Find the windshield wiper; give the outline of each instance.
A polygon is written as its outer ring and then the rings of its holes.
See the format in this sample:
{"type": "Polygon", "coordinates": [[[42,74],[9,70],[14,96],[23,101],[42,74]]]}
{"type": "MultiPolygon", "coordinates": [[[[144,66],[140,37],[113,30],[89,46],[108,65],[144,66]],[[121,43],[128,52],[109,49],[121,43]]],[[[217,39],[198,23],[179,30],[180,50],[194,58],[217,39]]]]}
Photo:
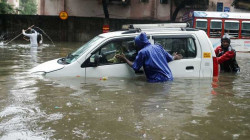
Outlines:
{"type": "Polygon", "coordinates": [[[70,53],[70,54],[67,55],[66,59],[70,59],[71,60],[80,55],[74,55],[70,53]]]}

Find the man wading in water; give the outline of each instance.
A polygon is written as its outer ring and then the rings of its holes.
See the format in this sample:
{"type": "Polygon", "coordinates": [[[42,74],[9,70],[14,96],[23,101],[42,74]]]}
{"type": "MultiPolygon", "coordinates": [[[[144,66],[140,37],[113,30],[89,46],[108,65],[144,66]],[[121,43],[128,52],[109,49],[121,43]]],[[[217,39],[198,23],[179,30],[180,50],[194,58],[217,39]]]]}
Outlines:
{"type": "Polygon", "coordinates": [[[221,38],[221,46],[218,46],[215,50],[215,51],[217,58],[218,62],[220,65],[220,71],[223,72],[234,72],[232,73],[240,72],[240,68],[237,63],[236,58],[236,52],[232,47],[230,44],[231,41],[229,36],[230,35],[226,34],[221,38]]]}
{"type": "Polygon", "coordinates": [[[31,47],[38,47],[38,44],[41,43],[42,43],[42,35],[38,33],[38,32],[33,29],[28,28],[32,31],[31,32],[30,34],[25,33],[25,32],[24,28],[22,31],[23,35],[27,36],[28,37],[29,37],[31,47]]]}
{"type": "Polygon", "coordinates": [[[168,62],[182,58],[182,56],[183,55],[174,53],[174,55],[173,56],[164,50],[162,46],[158,45],[152,45],[149,41],[146,35],[146,33],[141,33],[141,34],[135,37],[135,44],[139,52],[138,53],[134,62],[129,61],[125,56],[124,54],[118,55],[117,53],[116,57],[121,59],[123,60],[136,71],[140,71],[138,70],[143,66],[147,79],[148,82],[163,82],[173,80],[173,76],[171,71],[168,65],[168,62]]]}

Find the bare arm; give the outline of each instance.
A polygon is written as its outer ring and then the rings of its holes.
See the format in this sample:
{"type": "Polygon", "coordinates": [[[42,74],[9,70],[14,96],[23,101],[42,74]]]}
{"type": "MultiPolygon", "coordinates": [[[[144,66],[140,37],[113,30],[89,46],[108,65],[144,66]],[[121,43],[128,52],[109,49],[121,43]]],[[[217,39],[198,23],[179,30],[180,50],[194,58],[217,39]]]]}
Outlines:
{"type": "Polygon", "coordinates": [[[182,54],[177,54],[177,52],[173,53],[173,60],[178,60],[183,58],[182,54]]]}
{"type": "Polygon", "coordinates": [[[132,62],[126,58],[124,54],[119,55],[121,54],[117,54],[115,57],[119,59],[121,59],[125,61],[131,68],[133,64],[133,62],[132,62]]]}
{"type": "Polygon", "coordinates": [[[23,29],[22,32],[23,35],[30,37],[32,35],[25,33],[25,30],[23,29]]]}

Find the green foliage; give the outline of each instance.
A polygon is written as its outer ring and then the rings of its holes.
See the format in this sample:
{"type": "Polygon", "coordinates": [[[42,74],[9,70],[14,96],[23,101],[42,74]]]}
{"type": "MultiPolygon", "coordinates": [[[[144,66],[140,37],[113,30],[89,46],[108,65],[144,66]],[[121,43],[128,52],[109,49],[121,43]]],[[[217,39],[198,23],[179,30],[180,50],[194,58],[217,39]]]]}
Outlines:
{"type": "Polygon", "coordinates": [[[230,5],[232,6],[236,6],[239,1],[240,0],[234,0],[232,4],[230,5]]]}
{"type": "Polygon", "coordinates": [[[248,0],[234,0],[232,4],[230,5],[232,6],[239,9],[243,9],[250,10],[250,1],[248,0]]]}
{"type": "Polygon", "coordinates": [[[0,2],[0,14],[14,14],[15,12],[11,5],[10,5],[5,1],[7,0],[2,0],[4,1],[0,2]]]}
{"type": "Polygon", "coordinates": [[[29,15],[35,15],[37,12],[37,4],[35,0],[20,0],[20,14],[29,15]]]}
{"type": "Polygon", "coordinates": [[[176,7],[173,14],[172,13],[171,20],[174,21],[175,21],[178,13],[181,9],[183,9],[187,6],[191,7],[192,9],[201,10],[206,10],[209,4],[209,0],[172,0],[172,3],[173,1],[176,7]]]}

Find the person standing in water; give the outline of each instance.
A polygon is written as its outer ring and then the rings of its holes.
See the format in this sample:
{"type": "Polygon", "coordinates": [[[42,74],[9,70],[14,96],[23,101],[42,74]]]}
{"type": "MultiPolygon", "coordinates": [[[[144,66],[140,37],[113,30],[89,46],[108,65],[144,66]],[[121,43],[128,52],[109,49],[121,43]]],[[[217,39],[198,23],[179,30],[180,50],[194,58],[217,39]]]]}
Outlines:
{"type": "Polygon", "coordinates": [[[138,71],[142,66],[144,70],[147,78],[147,81],[152,83],[169,81],[173,80],[173,76],[171,71],[168,65],[168,62],[175,60],[182,59],[182,55],[180,54],[174,53],[173,56],[163,49],[163,47],[159,45],[154,45],[150,43],[147,37],[146,33],[141,33],[141,34],[135,37],[135,44],[137,48],[138,52],[139,51],[134,62],[129,61],[125,56],[124,54],[119,55],[117,53],[116,57],[121,59],[125,61],[128,65],[134,69],[134,71],[138,71]]]}
{"type": "Polygon", "coordinates": [[[220,71],[223,72],[231,72],[235,73],[240,72],[240,68],[236,60],[236,52],[232,47],[230,44],[231,42],[230,38],[228,34],[225,34],[221,39],[221,46],[219,46],[215,49],[215,53],[219,64],[220,64],[220,71]]]}
{"type": "Polygon", "coordinates": [[[23,35],[29,37],[30,41],[31,48],[32,47],[38,47],[38,43],[37,38],[38,38],[38,34],[34,29],[30,29],[31,31],[31,33],[30,34],[26,33],[25,32],[24,28],[22,31],[23,35]]]}

